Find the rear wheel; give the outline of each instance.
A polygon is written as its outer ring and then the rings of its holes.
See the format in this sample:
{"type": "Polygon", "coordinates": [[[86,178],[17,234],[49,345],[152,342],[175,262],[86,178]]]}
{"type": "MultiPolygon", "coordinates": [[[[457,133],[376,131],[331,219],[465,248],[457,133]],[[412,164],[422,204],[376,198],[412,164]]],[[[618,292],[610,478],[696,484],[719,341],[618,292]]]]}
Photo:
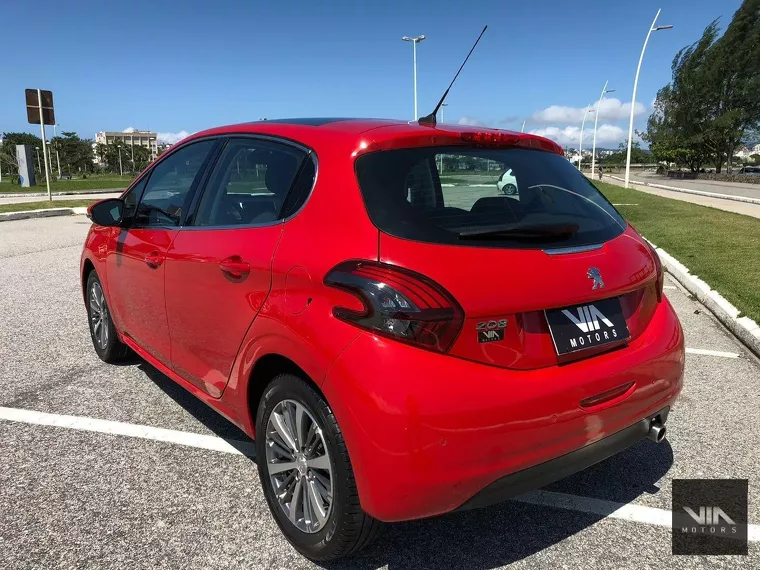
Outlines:
{"type": "Polygon", "coordinates": [[[517,193],[517,188],[514,184],[510,183],[508,183],[503,187],[503,191],[505,195],[516,195],[517,193]]]}
{"type": "Polygon", "coordinates": [[[130,353],[129,348],[118,339],[100,281],[94,269],[88,276],[86,288],[87,299],[86,303],[91,336],[96,353],[104,362],[111,363],[122,360],[130,353]]]}
{"type": "Polygon", "coordinates": [[[291,374],[281,374],[273,379],[267,388],[259,405],[256,418],[256,451],[258,471],[269,508],[282,532],[295,548],[310,559],[324,561],[339,558],[353,553],[370,543],[379,531],[382,524],[362,511],[351,464],[342,434],[333,413],[322,396],[303,380],[291,374]]]}

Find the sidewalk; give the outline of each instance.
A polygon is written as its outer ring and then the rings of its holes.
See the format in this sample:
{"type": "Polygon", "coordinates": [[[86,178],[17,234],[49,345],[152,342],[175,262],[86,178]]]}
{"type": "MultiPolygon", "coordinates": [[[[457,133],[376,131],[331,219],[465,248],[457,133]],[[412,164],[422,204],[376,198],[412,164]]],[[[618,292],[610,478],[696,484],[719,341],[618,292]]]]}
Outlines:
{"type": "MultiPolygon", "coordinates": [[[[88,191],[68,192],[64,193],[60,192],[52,192],[52,196],[55,201],[70,200],[93,199],[93,201],[114,197],[118,197],[123,191],[123,189],[110,189],[106,190],[98,190],[88,191]]],[[[0,194],[0,204],[11,204],[48,201],[47,193],[34,193],[6,195],[0,194]]]]}
{"type": "MultiPolygon", "coordinates": [[[[633,178],[630,179],[632,189],[659,196],[714,208],[750,216],[760,218],[760,204],[747,203],[734,200],[688,193],[681,191],[673,191],[645,186],[643,181],[633,178]]],[[[602,181],[620,186],[624,186],[624,181],[614,178],[610,175],[604,175],[602,181]]],[[[589,178],[591,173],[583,173],[589,178]]],[[[622,176],[614,175],[618,178],[622,178],[622,176]]],[[[594,181],[599,180],[595,176],[594,181]]]]}

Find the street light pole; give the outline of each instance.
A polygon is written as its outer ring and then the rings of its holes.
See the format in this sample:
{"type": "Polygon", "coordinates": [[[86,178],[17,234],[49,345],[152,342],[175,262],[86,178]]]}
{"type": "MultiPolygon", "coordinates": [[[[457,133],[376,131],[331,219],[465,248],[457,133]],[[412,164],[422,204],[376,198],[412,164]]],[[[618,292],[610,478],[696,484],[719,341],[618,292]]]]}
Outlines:
{"type": "Polygon", "coordinates": [[[418,118],[417,91],[417,69],[416,46],[417,44],[425,39],[425,35],[421,35],[413,38],[406,36],[402,37],[402,41],[413,42],[413,55],[414,77],[414,120],[416,121],[418,118]]]}
{"type": "MultiPolygon", "coordinates": [[[[443,103],[442,102],[440,111],[441,115],[441,119],[440,123],[444,123],[444,108],[449,105],[447,103],[443,103]]],[[[439,174],[443,172],[443,154],[440,154],[440,159],[439,174]]]]}
{"type": "Polygon", "coordinates": [[[579,148],[579,157],[578,168],[581,172],[582,156],[582,145],[584,129],[586,119],[588,115],[591,111],[590,105],[589,103],[583,117],[580,135],[579,148]]]}
{"type": "Polygon", "coordinates": [[[524,131],[525,126],[526,122],[526,120],[524,120],[522,124],[521,131],[522,134],[524,131]]]}
{"type": "MultiPolygon", "coordinates": [[[[58,142],[56,139],[56,144],[55,148],[57,164],[58,176],[59,181],[61,178],[61,171],[59,155],[58,146],[58,142]]],[[[57,124],[53,124],[54,130],[54,138],[57,138],[56,131],[57,124]]]]}
{"type": "Polygon", "coordinates": [[[626,169],[624,187],[629,188],[631,151],[632,145],[633,125],[637,87],[640,71],[644,55],[651,33],[655,31],[670,29],[674,26],[670,25],[660,26],[655,25],[661,11],[659,8],[649,29],[644,42],[638,63],[633,89],[629,127],[627,148],[626,169]]]}
{"type": "Polygon", "coordinates": [[[608,81],[606,81],[603,88],[599,101],[596,108],[594,126],[594,132],[592,150],[592,164],[591,173],[593,178],[595,170],[595,162],[596,144],[597,126],[599,110],[603,98],[606,93],[614,92],[614,89],[607,90],[608,81]]]}

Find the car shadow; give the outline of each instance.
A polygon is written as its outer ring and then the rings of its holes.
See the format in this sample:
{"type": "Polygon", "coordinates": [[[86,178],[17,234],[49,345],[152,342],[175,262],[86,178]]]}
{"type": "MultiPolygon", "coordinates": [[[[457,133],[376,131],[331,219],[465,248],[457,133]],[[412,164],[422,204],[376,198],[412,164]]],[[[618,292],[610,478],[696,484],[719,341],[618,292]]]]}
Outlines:
{"type": "MultiPolygon", "coordinates": [[[[459,568],[471,570],[488,569],[506,565],[536,554],[570,537],[601,520],[604,516],[523,503],[518,499],[485,508],[452,513],[429,519],[386,525],[383,533],[372,545],[349,558],[320,565],[328,570],[371,569],[386,566],[391,570],[402,568],[455,570],[459,568]]],[[[598,464],[544,488],[546,490],[626,504],[643,495],[660,492],[656,484],[668,471],[673,463],[673,451],[668,441],[658,444],[645,440],[598,464]]],[[[253,442],[246,434],[149,364],[141,360],[138,366],[161,390],[217,435],[235,445],[255,463],[255,457],[243,449],[251,450],[253,442]]]]}

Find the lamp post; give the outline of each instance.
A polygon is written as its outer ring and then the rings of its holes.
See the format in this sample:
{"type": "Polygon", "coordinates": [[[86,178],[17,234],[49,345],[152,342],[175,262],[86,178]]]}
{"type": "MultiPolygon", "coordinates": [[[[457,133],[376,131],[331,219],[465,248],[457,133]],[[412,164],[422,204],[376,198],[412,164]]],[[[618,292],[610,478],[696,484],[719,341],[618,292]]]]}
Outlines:
{"type": "Polygon", "coordinates": [[[417,44],[425,39],[425,35],[421,35],[416,37],[410,37],[406,36],[402,37],[402,41],[413,42],[413,55],[414,77],[414,120],[416,121],[418,118],[417,93],[417,69],[416,46],[417,44]]]}
{"type": "Polygon", "coordinates": [[[641,66],[650,35],[653,31],[657,31],[671,29],[673,25],[656,26],[656,22],[662,9],[658,9],[655,17],[649,29],[644,42],[640,56],[635,77],[631,105],[631,111],[629,125],[626,165],[625,181],[624,184],[625,188],[629,188],[630,166],[634,115],[637,87],[641,66]]]}
{"type": "Polygon", "coordinates": [[[586,119],[588,115],[592,110],[589,104],[586,110],[583,115],[583,117],[580,135],[579,148],[579,157],[578,168],[581,172],[582,156],[582,145],[584,129],[586,119]]]}
{"type": "MultiPolygon", "coordinates": [[[[58,146],[58,141],[56,140],[55,150],[57,163],[58,177],[59,181],[61,178],[61,171],[59,155],[58,146]]],[[[54,139],[58,138],[57,137],[56,132],[57,124],[53,124],[54,130],[54,139]]],[[[51,169],[52,171],[52,166],[51,169]]]]}
{"type": "Polygon", "coordinates": [[[606,93],[614,92],[614,89],[607,89],[608,81],[606,81],[603,88],[600,98],[595,111],[594,132],[592,150],[592,166],[591,170],[592,178],[595,171],[595,164],[596,142],[597,126],[599,110],[603,98],[606,93]]]}
{"type": "Polygon", "coordinates": [[[526,120],[524,120],[522,124],[521,131],[522,134],[524,131],[525,126],[526,122],[526,120]]]}
{"type": "Polygon", "coordinates": [[[41,167],[39,153],[39,147],[37,146],[35,146],[37,161],[38,171],[39,169],[40,173],[42,172],[41,167]]]}
{"type": "MultiPolygon", "coordinates": [[[[442,103],[440,111],[441,115],[441,119],[440,123],[444,123],[444,108],[449,105],[446,103],[442,103]]],[[[440,158],[439,174],[443,172],[443,153],[442,155],[441,153],[440,158]]]]}

